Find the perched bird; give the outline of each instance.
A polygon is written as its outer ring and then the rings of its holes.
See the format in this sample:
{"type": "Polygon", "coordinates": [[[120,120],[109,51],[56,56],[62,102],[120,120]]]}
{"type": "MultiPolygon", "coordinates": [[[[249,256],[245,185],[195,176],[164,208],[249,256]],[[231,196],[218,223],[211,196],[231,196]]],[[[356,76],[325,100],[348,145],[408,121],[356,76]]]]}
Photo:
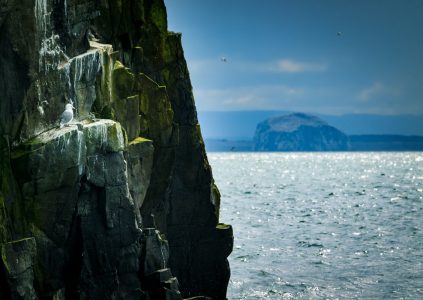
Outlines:
{"type": "Polygon", "coordinates": [[[72,104],[66,104],[65,109],[66,110],[62,113],[60,121],[60,128],[63,128],[64,125],[70,123],[73,119],[73,110],[74,108],[72,104]]]}

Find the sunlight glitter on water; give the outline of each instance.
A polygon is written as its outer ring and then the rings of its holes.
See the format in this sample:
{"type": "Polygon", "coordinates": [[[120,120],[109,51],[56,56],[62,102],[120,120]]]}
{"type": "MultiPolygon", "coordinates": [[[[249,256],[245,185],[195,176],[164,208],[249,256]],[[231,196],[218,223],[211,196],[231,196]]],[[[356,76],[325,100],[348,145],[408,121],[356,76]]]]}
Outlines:
{"type": "Polygon", "coordinates": [[[369,298],[396,298],[401,297],[422,298],[423,266],[422,196],[423,180],[418,178],[423,174],[423,153],[346,153],[210,153],[209,157],[214,176],[222,195],[221,221],[233,224],[236,244],[230,259],[232,274],[228,295],[228,299],[369,298]]]}

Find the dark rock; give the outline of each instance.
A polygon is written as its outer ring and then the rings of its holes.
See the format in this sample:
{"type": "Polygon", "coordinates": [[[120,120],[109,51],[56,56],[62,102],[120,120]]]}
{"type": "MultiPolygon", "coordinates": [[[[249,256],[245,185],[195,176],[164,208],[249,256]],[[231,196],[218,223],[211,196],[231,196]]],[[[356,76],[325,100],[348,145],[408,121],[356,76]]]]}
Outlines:
{"type": "Polygon", "coordinates": [[[142,222],[141,218],[140,209],[142,207],[149,185],[152,171],[154,148],[152,141],[139,137],[138,138],[130,142],[125,153],[125,158],[127,162],[128,170],[128,182],[131,195],[134,202],[136,215],[140,226],[142,226],[142,222]]]}
{"type": "Polygon", "coordinates": [[[198,123],[189,75],[183,53],[180,34],[167,32],[166,11],[162,0],[107,1],[101,0],[65,1],[37,0],[33,3],[0,0],[0,242],[6,254],[0,265],[0,297],[8,297],[22,290],[21,298],[76,299],[178,299],[192,295],[204,295],[224,300],[229,277],[228,256],[232,248],[232,231],[217,229],[220,203],[220,195],[212,177],[198,123]],[[7,267],[14,255],[32,256],[31,266],[17,280],[7,267]],[[58,120],[66,103],[74,103],[74,121],[58,129],[58,120]],[[37,252],[11,247],[10,243],[32,236],[37,252]]]}
{"type": "Polygon", "coordinates": [[[348,137],[343,133],[337,129],[329,125],[317,117],[300,113],[277,117],[268,119],[258,124],[256,130],[254,138],[254,151],[342,151],[348,150],[348,137]]]}
{"type": "MultiPolygon", "coordinates": [[[[153,273],[158,272],[157,270],[164,270],[168,264],[169,256],[169,247],[167,242],[160,234],[155,228],[147,228],[143,230],[145,237],[145,254],[144,265],[142,270],[144,275],[148,276],[153,273]]],[[[163,281],[168,279],[171,277],[163,279],[163,281]]],[[[170,269],[169,272],[170,275],[170,269]]]]}
{"type": "Polygon", "coordinates": [[[11,299],[37,299],[33,285],[34,277],[34,271],[33,266],[36,253],[36,245],[34,237],[19,240],[6,243],[1,246],[1,252],[2,262],[10,290],[9,290],[11,299]]]}

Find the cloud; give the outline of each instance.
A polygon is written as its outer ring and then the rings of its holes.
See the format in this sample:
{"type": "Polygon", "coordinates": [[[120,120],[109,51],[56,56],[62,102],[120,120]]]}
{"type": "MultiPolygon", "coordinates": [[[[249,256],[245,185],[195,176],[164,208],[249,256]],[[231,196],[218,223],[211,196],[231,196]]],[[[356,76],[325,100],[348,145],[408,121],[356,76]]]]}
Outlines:
{"type": "Polygon", "coordinates": [[[401,95],[400,94],[400,90],[398,88],[391,86],[387,86],[382,83],[378,81],[376,82],[375,82],[371,85],[364,88],[358,92],[357,97],[360,101],[365,102],[366,102],[373,100],[381,98],[379,97],[390,98],[401,95]]]}
{"type": "Polygon", "coordinates": [[[315,72],[323,72],[327,70],[327,65],[322,63],[312,63],[302,62],[290,59],[280,59],[273,64],[270,70],[272,70],[276,72],[289,73],[294,73],[315,72]]]}
{"type": "Polygon", "coordinates": [[[382,94],[385,90],[386,89],[384,85],[383,84],[379,82],[376,82],[372,84],[372,85],[362,89],[358,94],[358,99],[362,101],[368,101],[378,95],[382,94]]]}
{"type": "Polygon", "coordinates": [[[188,61],[189,69],[192,73],[204,72],[205,71],[210,72],[213,70],[220,70],[223,68],[226,70],[238,72],[272,73],[301,73],[320,72],[324,72],[328,69],[328,65],[326,63],[308,62],[285,58],[269,61],[260,62],[239,60],[228,58],[226,62],[222,62],[218,57],[214,59],[192,60],[188,61]]]}
{"type": "Polygon", "coordinates": [[[194,89],[195,99],[200,110],[226,110],[249,109],[279,109],[287,106],[302,96],[304,92],[302,88],[292,87],[284,85],[261,85],[257,86],[253,86],[232,88],[216,89],[194,89]]]}
{"type": "Polygon", "coordinates": [[[374,85],[375,89],[370,89],[373,84],[361,90],[362,93],[365,89],[374,90],[376,94],[372,94],[373,92],[364,93],[365,97],[376,97],[370,101],[357,100],[357,88],[354,86],[320,86],[304,85],[299,86],[278,84],[269,84],[246,86],[219,88],[206,88],[194,89],[194,93],[197,107],[199,111],[225,111],[248,110],[270,110],[293,111],[324,114],[339,115],[350,113],[367,114],[383,114],[416,113],[421,112],[421,105],[411,106],[402,100],[403,96],[400,89],[396,87],[386,86],[381,83],[374,85]]]}

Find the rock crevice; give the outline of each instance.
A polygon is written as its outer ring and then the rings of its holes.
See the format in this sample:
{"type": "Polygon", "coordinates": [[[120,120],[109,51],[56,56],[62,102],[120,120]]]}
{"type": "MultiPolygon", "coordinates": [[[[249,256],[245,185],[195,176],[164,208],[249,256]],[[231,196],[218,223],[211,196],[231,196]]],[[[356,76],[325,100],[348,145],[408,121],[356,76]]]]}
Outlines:
{"type": "Polygon", "coordinates": [[[184,297],[201,296],[225,300],[229,274],[227,258],[231,251],[233,242],[232,227],[219,224],[220,195],[213,180],[197,118],[189,75],[183,53],[180,34],[167,32],[166,11],[162,0],[67,0],[63,1],[39,0],[24,2],[17,0],[0,0],[0,183],[0,238],[1,250],[0,277],[0,299],[79,299],[180,299],[184,297]],[[73,121],[62,128],[58,128],[59,117],[66,103],[71,103],[75,108],[73,121]]]}

